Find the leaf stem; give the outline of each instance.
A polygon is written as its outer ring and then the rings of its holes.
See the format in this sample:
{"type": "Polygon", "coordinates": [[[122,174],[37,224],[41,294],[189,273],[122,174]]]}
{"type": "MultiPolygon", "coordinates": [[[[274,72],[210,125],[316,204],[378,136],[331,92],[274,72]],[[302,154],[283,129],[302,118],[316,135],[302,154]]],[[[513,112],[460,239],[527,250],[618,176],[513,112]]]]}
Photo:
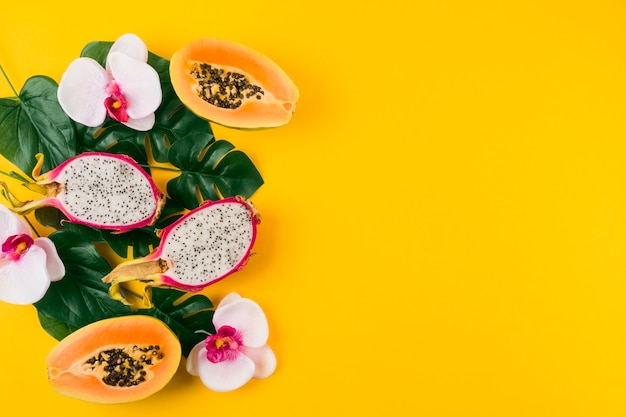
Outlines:
{"type": "Polygon", "coordinates": [[[0,66],[0,70],[2,73],[5,79],[16,97],[20,96],[19,95],[15,89],[2,66],[1,64],[0,66]]]}

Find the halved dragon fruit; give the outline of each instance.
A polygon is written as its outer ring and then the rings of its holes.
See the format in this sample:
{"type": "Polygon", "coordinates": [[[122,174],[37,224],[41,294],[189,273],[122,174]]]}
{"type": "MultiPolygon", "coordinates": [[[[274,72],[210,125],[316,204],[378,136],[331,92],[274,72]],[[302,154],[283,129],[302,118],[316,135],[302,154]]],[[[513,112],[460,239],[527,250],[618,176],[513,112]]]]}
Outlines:
{"type": "Polygon", "coordinates": [[[45,198],[23,202],[13,201],[13,211],[23,213],[45,206],[57,207],[67,218],[69,222],[120,232],[153,224],[158,217],[165,202],[165,196],[158,190],[151,177],[131,158],[125,155],[96,152],[86,152],[71,158],[47,173],[40,174],[43,158],[41,154],[37,155],[37,164],[33,170],[32,175],[36,182],[28,186],[45,194],[45,198]]]}
{"type": "Polygon", "coordinates": [[[186,214],[159,233],[161,241],[157,249],[147,256],[121,263],[103,278],[103,282],[112,284],[110,291],[114,298],[121,299],[118,286],[121,282],[136,280],[147,282],[149,286],[158,286],[171,287],[191,292],[199,291],[207,286],[220,280],[244,267],[249,257],[256,238],[256,229],[261,219],[255,207],[243,197],[229,197],[216,201],[209,201],[186,214]]]}

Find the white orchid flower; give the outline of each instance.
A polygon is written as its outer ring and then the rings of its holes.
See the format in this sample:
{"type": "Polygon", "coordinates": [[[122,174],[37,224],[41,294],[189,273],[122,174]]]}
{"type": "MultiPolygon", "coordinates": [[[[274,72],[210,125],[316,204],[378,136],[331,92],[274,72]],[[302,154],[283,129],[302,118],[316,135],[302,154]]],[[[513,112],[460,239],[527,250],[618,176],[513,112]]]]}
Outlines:
{"type": "Polygon", "coordinates": [[[105,68],[92,58],[82,57],[73,61],[63,75],[59,84],[57,96],[60,105],[70,118],[89,127],[95,127],[101,125],[108,115],[113,119],[135,130],[146,131],[151,129],[155,122],[155,112],[162,100],[162,94],[159,76],[155,69],[147,63],[148,55],[147,48],[143,41],[133,34],[125,34],[116,40],[108,53],[105,68]]]}
{"type": "Polygon", "coordinates": [[[0,261],[0,300],[14,304],[32,304],[42,299],[49,287],[51,282],[60,280],[65,274],[65,268],[52,241],[45,237],[39,237],[33,238],[30,227],[17,215],[4,206],[0,205],[0,240],[1,244],[0,261]]]}
{"type": "Polygon", "coordinates": [[[208,336],[205,340],[197,344],[191,351],[187,360],[187,370],[191,375],[198,376],[207,387],[215,391],[222,392],[229,391],[239,388],[252,378],[264,378],[270,376],[276,368],[276,358],[270,347],[266,344],[269,334],[268,322],[264,313],[257,303],[251,300],[243,298],[236,293],[231,293],[224,298],[218,306],[214,314],[213,323],[216,329],[216,334],[208,336]]]}

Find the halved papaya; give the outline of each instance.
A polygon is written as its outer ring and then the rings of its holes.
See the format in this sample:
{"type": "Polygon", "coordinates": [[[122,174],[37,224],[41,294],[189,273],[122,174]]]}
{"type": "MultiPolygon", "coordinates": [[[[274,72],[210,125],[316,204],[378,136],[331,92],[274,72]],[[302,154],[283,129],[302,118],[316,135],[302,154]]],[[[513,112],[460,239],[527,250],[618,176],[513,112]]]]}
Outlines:
{"type": "Polygon", "coordinates": [[[49,380],[53,389],[63,395],[86,401],[106,404],[123,403],[143,399],[162,389],[170,380],[177,370],[181,359],[181,347],[178,339],[166,324],[151,316],[134,315],[106,319],[87,325],[64,338],[48,353],[46,360],[49,380]]]}
{"type": "Polygon", "coordinates": [[[275,127],[286,124],[292,117],[299,94],[298,89],[286,73],[274,62],[267,57],[248,47],[235,42],[213,38],[203,38],[191,42],[173,54],[170,63],[170,76],[173,87],[180,100],[197,115],[210,121],[229,127],[247,129],[275,127]]]}

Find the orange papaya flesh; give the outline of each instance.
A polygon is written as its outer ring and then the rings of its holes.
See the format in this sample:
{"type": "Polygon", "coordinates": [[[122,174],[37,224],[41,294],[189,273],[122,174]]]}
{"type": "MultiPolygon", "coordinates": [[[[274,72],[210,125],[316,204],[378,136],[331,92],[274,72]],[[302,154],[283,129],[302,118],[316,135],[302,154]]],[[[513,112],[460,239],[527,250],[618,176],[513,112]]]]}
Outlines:
{"type": "Polygon", "coordinates": [[[298,89],[286,73],[271,59],[248,47],[235,42],[211,38],[202,38],[188,44],[178,51],[174,53],[170,61],[170,76],[174,90],[182,102],[197,115],[210,121],[229,127],[245,129],[266,128],[280,126],[289,122],[294,112],[299,95],[298,89]]]}
{"type": "Polygon", "coordinates": [[[164,323],[157,319],[149,316],[136,315],[112,318],[90,324],[69,335],[58,343],[49,353],[46,358],[49,382],[55,391],[66,396],[86,401],[105,404],[124,403],[143,399],[161,390],[171,379],[177,370],[181,359],[181,347],[177,337],[164,323]]]}

